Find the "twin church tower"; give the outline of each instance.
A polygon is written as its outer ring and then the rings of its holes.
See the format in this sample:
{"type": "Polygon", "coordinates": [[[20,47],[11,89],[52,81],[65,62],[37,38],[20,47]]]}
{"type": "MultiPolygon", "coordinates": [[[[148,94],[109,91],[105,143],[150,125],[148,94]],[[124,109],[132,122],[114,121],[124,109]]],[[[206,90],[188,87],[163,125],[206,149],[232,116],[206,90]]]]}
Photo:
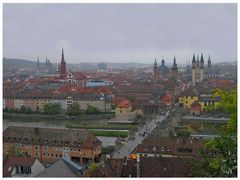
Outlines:
{"type": "MultiPolygon", "coordinates": [[[[192,75],[192,85],[194,86],[198,83],[205,79],[205,68],[203,55],[202,53],[199,60],[199,56],[197,54],[197,58],[193,53],[191,73],[192,75]]],[[[160,67],[157,67],[157,62],[155,57],[155,60],[153,68],[153,76],[154,80],[157,80],[167,76],[171,75],[171,77],[176,78],[178,77],[178,68],[176,62],[176,58],[174,57],[173,65],[170,72],[169,68],[165,65],[165,60],[163,59],[160,67]]],[[[211,61],[210,56],[209,54],[207,69],[206,69],[208,74],[209,73],[211,69],[211,61]]]]}

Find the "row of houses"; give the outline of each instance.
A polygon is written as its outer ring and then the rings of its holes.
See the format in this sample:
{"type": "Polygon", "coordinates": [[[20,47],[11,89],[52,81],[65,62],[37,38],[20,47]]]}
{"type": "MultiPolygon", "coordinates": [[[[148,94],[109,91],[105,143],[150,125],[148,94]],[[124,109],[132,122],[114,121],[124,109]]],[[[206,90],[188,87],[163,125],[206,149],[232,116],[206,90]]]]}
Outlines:
{"type": "Polygon", "coordinates": [[[80,129],[61,129],[29,127],[21,127],[9,126],[3,133],[3,156],[6,157],[12,154],[13,152],[16,156],[16,153],[25,156],[36,158],[41,162],[52,163],[62,158],[67,158],[78,162],[83,163],[91,161],[93,162],[99,159],[102,149],[101,145],[101,141],[97,139],[94,135],[86,130],[80,129]]]}
{"type": "Polygon", "coordinates": [[[32,94],[26,95],[4,96],[3,99],[3,109],[11,109],[20,110],[22,106],[26,107],[27,108],[31,108],[31,110],[35,111],[40,110],[38,111],[43,111],[43,109],[46,104],[53,103],[58,103],[61,105],[61,109],[64,111],[68,110],[68,109],[72,103],[76,102],[80,105],[80,110],[86,110],[89,105],[98,108],[98,110],[102,112],[106,112],[111,111],[111,97],[106,97],[104,94],[100,93],[95,93],[91,94],[87,93],[65,93],[57,94],[47,93],[43,94],[38,94],[34,96],[30,95],[32,94]]]}

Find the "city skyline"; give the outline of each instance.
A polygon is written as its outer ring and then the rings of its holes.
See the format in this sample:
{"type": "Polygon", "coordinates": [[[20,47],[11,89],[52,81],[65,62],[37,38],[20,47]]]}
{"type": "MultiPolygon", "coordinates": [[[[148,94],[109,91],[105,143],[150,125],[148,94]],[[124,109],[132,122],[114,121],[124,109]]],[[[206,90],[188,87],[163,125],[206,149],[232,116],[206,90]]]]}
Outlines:
{"type": "Polygon", "coordinates": [[[65,52],[65,56],[67,63],[99,62],[124,63],[132,62],[150,64],[154,62],[156,56],[159,64],[163,56],[168,64],[173,63],[173,57],[176,56],[178,64],[184,64],[192,58],[192,54],[204,54],[204,59],[206,62],[210,53],[213,64],[224,61],[237,61],[237,4],[4,4],[3,9],[3,55],[7,58],[17,58],[22,59],[37,60],[38,57],[43,60],[47,57],[54,63],[59,63],[61,58],[60,53],[63,46],[65,52]]]}

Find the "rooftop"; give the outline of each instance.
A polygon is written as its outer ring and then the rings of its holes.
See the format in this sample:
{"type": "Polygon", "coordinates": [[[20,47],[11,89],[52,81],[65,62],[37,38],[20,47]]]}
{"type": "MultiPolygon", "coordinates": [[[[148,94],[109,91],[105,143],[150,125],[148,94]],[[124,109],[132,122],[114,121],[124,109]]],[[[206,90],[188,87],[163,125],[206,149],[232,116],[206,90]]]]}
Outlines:
{"type": "Polygon", "coordinates": [[[3,138],[4,142],[13,142],[17,143],[34,144],[43,144],[47,145],[64,146],[68,145],[69,146],[78,147],[91,148],[95,146],[93,145],[100,143],[100,141],[92,134],[86,130],[82,129],[61,129],[49,128],[25,127],[9,126],[3,133],[3,138]]]}

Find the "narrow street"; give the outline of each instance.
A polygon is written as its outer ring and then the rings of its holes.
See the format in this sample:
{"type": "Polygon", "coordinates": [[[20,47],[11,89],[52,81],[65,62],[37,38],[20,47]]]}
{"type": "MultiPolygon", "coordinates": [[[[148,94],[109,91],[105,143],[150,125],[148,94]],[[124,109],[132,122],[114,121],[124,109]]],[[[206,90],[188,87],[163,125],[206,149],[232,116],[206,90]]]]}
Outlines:
{"type": "Polygon", "coordinates": [[[139,130],[141,131],[136,132],[133,137],[133,138],[128,140],[118,151],[114,152],[113,157],[114,158],[120,159],[126,157],[124,156],[128,156],[131,151],[140,143],[141,143],[143,139],[155,129],[157,125],[161,123],[164,119],[166,119],[169,114],[168,112],[166,115],[167,116],[159,115],[158,115],[154,118],[149,121],[146,122],[148,123],[139,130]],[[143,135],[144,133],[144,137],[143,135]]]}

